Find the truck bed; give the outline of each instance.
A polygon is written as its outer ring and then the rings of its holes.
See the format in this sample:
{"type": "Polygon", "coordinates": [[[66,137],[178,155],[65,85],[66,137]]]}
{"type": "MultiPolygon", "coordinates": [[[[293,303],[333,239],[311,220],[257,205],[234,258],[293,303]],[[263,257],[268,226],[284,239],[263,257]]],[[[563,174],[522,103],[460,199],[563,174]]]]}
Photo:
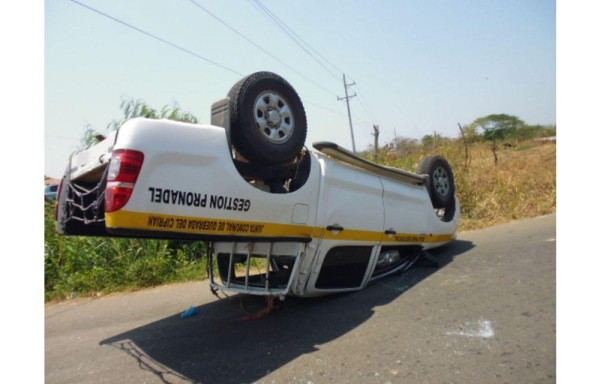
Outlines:
{"type": "Polygon", "coordinates": [[[402,182],[414,185],[422,185],[426,184],[428,176],[411,173],[400,169],[383,166],[364,159],[345,149],[332,142],[316,142],[312,144],[314,148],[334,159],[359,168],[383,177],[402,182]]]}

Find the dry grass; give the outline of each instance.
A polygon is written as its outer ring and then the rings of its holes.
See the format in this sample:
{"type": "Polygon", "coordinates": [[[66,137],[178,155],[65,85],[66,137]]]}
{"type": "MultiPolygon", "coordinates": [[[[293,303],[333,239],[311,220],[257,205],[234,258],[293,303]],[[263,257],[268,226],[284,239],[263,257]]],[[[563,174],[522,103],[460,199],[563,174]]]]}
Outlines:
{"type": "MultiPolygon", "coordinates": [[[[447,157],[454,169],[458,197],[461,203],[461,230],[477,229],[514,220],[529,218],[556,212],[556,145],[552,143],[541,143],[530,141],[519,143],[513,147],[499,149],[499,163],[494,165],[494,158],[488,142],[470,145],[470,164],[465,166],[464,147],[458,142],[447,142],[434,153],[447,157]]],[[[420,159],[433,153],[420,150],[404,156],[392,153],[384,154],[382,163],[409,170],[415,171],[420,159]]]]}
{"type": "Polygon", "coordinates": [[[526,150],[512,149],[501,152],[498,166],[494,165],[493,155],[489,149],[481,148],[473,152],[473,160],[468,168],[460,167],[456,170],[457,192],[462,204],[462,218],[461,229],[475,229],[510,221],[538,216],[555,212],[556,206],[556,146],[552,144],[534,146],[526,150]]]}

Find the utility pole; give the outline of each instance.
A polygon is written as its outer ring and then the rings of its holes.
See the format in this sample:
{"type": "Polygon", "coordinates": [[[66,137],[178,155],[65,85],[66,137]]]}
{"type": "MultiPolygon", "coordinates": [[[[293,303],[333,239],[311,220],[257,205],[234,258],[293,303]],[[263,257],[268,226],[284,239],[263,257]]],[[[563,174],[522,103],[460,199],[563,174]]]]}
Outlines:
{"type": "Polygon", "coordinates": [[[347,84],[345,74],[343,74],[343,79],[345,91],[345,97],[340,98],[339,96],[337,101],[341,100],[345,100],[347,105],[347,109],[349,121],[351,135],[353,152],[356,153],[356,149],[355,144],[353,129],[351,116],[349,103],[349,99],[356,96],[356,92],[352,95],[348,96],[348,88],[353,85],[355,85],[355,82],[350,83],[352,84],[347,84]]]}

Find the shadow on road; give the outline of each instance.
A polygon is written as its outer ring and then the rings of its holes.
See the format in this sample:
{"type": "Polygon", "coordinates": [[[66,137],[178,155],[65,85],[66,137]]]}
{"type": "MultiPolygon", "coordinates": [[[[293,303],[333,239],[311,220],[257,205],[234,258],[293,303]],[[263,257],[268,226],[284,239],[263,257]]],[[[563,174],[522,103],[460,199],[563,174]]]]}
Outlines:
{"type": "Polygon", "coordinates": [[[475,247],[469,241],[455,241],[449,245],[431,252],[440,262],[440,268],[430,268],[425,261],[419,261],[407,272],[381,279],[359,292],[306,299],[298,298],[287,298],[276,311],[264,318],[256,321],[243,321],[239,300],[243,297],[248,306],[259,308],[264,304],[264,299],[238,295],[197,307],[199,312],[196,316],[184,319],[177,314],[104,340],[100,344],[119,348],[138,361],[139,368],[155,373],[163,382],[242,383],[254,382],[304,354],[318,350],[317,346],[334,340],[368,320],[374,313],[374,308],[391,302],[426,278],[452,262],[453,258],[475,247]]]}

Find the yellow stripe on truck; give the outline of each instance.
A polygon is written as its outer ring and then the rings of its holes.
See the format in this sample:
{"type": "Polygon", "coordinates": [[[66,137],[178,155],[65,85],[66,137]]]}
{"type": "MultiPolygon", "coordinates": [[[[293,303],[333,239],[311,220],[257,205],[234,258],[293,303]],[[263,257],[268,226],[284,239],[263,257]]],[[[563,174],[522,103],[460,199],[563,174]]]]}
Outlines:
{"type": "Polygon", "coordinates": [[[286,224],[219,219],[181,216],[123,211],[117,211],[106,214],[106,227],[113,228],[165,231],[194,234],[220,235],[225,236],[232,235],[236,236],[271,237],[283,236],[288,237],[313,237],[314,227],[308,226],[286,224]]]}
{"type": "Polygon", "coordinates": [[[381,241],[386,244],[405,243],[433,243],[446,242],[452,240],[452,234],[425,235],[421,234],[396,234],[390,237],[385,235],[381,232],[348,229],[338,232],[328,231],[321,227],[264,222],[258,222],[195,217],[181,216],[139,212],[125,211],[120,210],[106,214],[106,228],[114,228],[153,231],[165,231],[192,234],[231,236],[264,237],[310,237],[316,239],[322,237],[329,240],[341,240],[371,242],[377,243],[381,241]]]}

